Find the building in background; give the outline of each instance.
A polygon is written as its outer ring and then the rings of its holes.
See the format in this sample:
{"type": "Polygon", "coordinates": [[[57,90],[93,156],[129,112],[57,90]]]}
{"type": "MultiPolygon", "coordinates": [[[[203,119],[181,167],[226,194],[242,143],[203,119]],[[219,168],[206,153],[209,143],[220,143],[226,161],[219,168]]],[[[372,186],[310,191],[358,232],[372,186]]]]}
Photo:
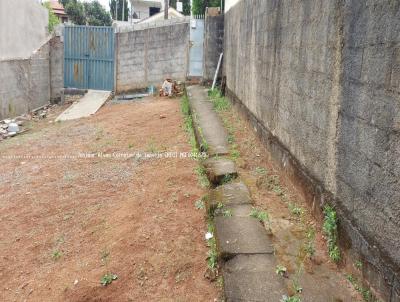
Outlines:
{"type": "Polygon", "coordinates": [[[60,23],[63,23],[68,22],[68,17],[66,13],[65,12],[63,5],[56,0],[51,0],[50,2],[50,6],[55,15],[57,16],[60,21],[60,23]]]}
{"type": "Polygon", "coordinates": [[[140,20],[148,18],[156,14],[160,13],[163,9],[164,4],[164,0],[130,0],[132,9],[132,15],[134,19],[138,19],[140,20]]]}

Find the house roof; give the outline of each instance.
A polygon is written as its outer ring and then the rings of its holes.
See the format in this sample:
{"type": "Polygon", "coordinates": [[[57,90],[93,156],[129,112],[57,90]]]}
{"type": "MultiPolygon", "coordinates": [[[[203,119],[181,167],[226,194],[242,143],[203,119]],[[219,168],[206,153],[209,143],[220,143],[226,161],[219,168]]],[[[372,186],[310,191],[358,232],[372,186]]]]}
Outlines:
{"type": "Polygon", "coordinates": [[[66,13],[65,13],[63,5],[56,0],[51,0],[50,2],[50,6],[54,13],[60,15],[66,15],[66,13]]]}
{"type": "MultiPolygon", "coordinates": [[[[162,11],[158,13],[153,15],[153,16],[146,18],[138,22],[139,23],[146,23],[160,20],[164,19],[164,11],[162,11]]],[[[180,18],[184,18],[185,16],[172,7],[169,7],[168,12],[168,18],[171,19],[180,18]]]]}

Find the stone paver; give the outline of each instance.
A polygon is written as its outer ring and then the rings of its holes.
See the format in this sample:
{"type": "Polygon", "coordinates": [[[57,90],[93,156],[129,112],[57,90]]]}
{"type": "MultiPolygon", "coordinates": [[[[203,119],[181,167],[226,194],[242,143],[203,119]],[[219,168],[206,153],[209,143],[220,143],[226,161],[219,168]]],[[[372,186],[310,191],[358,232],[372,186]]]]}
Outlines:
{"type": "Polygon", "coordinates": [[[206,88],[199,86],[189,86],[187,89],[190,104],[195,123],[195,132],[199,145],[204,144],[204,139],[207,143],[208,148],[207,152],[209,156],[224,155],[229,154],[229,148],[227,138],[227,133],[220,119],[217,114],[213,109],[213,104],[209,101],[206,88]]]}
{"type": "Polygon", "coordinates": [[[286,294],[283,280],[275,274],[276,263],[273,255],[263,254],[258,254],[256,255],[238,255],[232,259],[228,260],[223,266],[224,276],[224,287],[225,297],[227,302],[251,301],[264,302],[270,301],[275,302],[281,301],[282,296],[286,294]]]}
{"type": "Polygon", "coordinates": [[[101,106],[105,103],[110,95],[111,91],[89,90],[85,96],[84,96],[77,102],[73,104],[61,114],[56,118],[56,121],[60,121],[71,120],[89,116],[96,113],[101,106]]]}
{"type": "Polygon", "coordinates": [[[251,217],[237,217],[234,216],[230,217],[215,217],[215,230],[218,249],[221,258],[224,259],[230,258],[236,255],[243,254],[272,254],[274,251],[271,241],[268,236],[265,229],[258,220],[251,217]]]}
{"type": "Polygon", "coordinates": [[[207,175],[211,183],[218,185],[227,177],[233,178],[237,177],[237,170],[235,164],[232,160],[224,158],[210,158],[205,160],[203,164],[206,169],[207,175]]]}
{"type": "Polygon", "coordinates": [[[250,204],[252,203],[249,191],[247,187],[244,183],[240,181],[241,182],[233,182],[222,185],[210,191],[210,197],[207,203],[208,210],[214,208],[221,203],[226,206],[233,205],[250,204]]]}

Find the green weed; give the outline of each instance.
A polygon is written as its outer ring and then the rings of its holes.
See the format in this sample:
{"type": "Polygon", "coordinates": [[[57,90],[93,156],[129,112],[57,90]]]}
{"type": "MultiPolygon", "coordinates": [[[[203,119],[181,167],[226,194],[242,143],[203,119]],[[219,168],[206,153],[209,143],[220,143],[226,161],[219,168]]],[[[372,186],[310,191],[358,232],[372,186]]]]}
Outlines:
{"type": "Polygon", "coordinates": [[[293,203],[289,203],[288,207],[290,212],[292,212],[290,213],[296,216],[300,216],[304,214],[304,209],[297,205],[298,204],[293,203]]]}
{"type": "Polygon", "coordinates": [[[52,252],[52,259],[56,261],[60,259],[62,256],[62,252],[58,250],[56,250],[52,252]]]}
{"type": "Polygon", "coordinates": [[[289,296],[283,296],[281,300],[281,302],[301,302],[301,301],[300,297],[296,296],[287,297],[289,296]]]}
{"type": "Polygon", "coordinates": [[[354,289],[360,293],[364,300],[364,301],[369,302],[380,302],[372,293],[370,290],[361,286],[359,282],[353,275],[349,274],[347,275],[346,276],[347,280],[353,285],[354,289]]]}
{"type": "Polygon", "coordinates": [[[323,210],[324,216],[323,231],[327,239],[329,257],[335,262],[340,261],[341,257],[340,251],[337,245],[338,236],[337,223],[338,221],[336,212],[334,208],[329,205],[326,205],[323,210]]]}
{"type": "Polygon", "coordinates": [[[195,203],[195,205],[196,209],[201,210],[199,209],[204,209],[205,207],[204,201],[200,199],[201,200],[197,200],[195,203]]]}
{"type": "Polygon", "coordinates": [[[281,265],[277,265],[275,270],[276,274],[284,277],[285,275],[286,277],[287,272],[287,268],[285,266],[281,265]]]}
{"type": "Polygon", "coordinates": [[[118,276],[116,274],[108,273],[104,275],[103,275],[100,281],[101,285],[106,286],[112,283],[113,281],[118,279],[118,276]]]}
{"type": "Polygon", "coordinates": [[[214,109],[219,112],[224,111],[228,111],[226,110],[230,109],[230,104],[228,100],[224,97],[218,89],[213,89],[215,90],[209,90],[209,94],[208,92],[210,98],[213,103],[214,109]]]}
{"type": "Polygon", "coordinates": [[[267,169],[266,169],[262,167],[256,167],[255,170],[256,173],[260,175],[266,175],[267,173],[267,169]]]}

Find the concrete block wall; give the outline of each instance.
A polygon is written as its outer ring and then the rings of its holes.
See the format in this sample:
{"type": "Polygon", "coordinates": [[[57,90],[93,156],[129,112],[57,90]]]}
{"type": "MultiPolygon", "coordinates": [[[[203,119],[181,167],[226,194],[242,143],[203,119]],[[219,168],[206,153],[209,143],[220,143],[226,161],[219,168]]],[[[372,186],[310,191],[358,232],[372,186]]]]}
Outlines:
{"type": "Polygon", "coordinates": [[[50,102],[51,94],[60,95],[63,85],[63,71],[61,68],[59,55],[63,52],[59,42],[59,36],[51,39],[44,44],[27,59],[22,59],[0,60],[0,119],[12,117],[26,113],[50,102]],[[57,58],[50,59],[51,55],[57,53],[57,58]],[[56,76],[52,80],[51,69],[56,76]],[[52,66],[52,62],[58,63],[52,66]],[[54,44],[58,46],[53,49],[54,44]]]}
{"type": "Polygon", "coordinates": [[[61,94],[64,87],[64,45],[61,37],[62,33],[50,40],[50,98],[52,102],[59,102],[62,98],[61,94]]]}
{"type": "Polygon", "coordinates": [[[224,31],[224,15],[217,16],[206,16],[205,22],[204,35],[204,40],[203,63],[203,79],[207,81],[213,80],[218,63],[219,57],[223,51],[224,31]]]}
{"type": "Polygon", "coordinates": [[[116,33],[117,46],[116,51],[116,91],[119,93],[145,87],[152,84],[160,86],[165,78],[171,78],[175,80],[185,80],[188,68],[189,32],[189,23],[183,23],[140,30],[136,30],[129,32],[116,33]]]}
{"type": "Polygon", "coordinates": [[[253,121],[268,135],[267,144],[274,153],[284,155],[279,158],[287,170],[295,169],[314,190],[310,201],[318,210],[327,201],[333,202],[337,208],[340,219],[341,245],[349,259],[363,261],[363,275],[373,288],[380,292],[385,301],[399,301],[400,253],[400,240],[398,235],[400,227],[400,167],[398,163],[400,156],[400,95],[399,91],[400,67],[400,2],[386,0],[364,1],[283,0],[279,1],[243,0],[232,6],[225,16],[224,65],[228,95],[241,103],[253,121]],[[295,164],[290,168],[286,165],[290,156],[295,164]]]}

